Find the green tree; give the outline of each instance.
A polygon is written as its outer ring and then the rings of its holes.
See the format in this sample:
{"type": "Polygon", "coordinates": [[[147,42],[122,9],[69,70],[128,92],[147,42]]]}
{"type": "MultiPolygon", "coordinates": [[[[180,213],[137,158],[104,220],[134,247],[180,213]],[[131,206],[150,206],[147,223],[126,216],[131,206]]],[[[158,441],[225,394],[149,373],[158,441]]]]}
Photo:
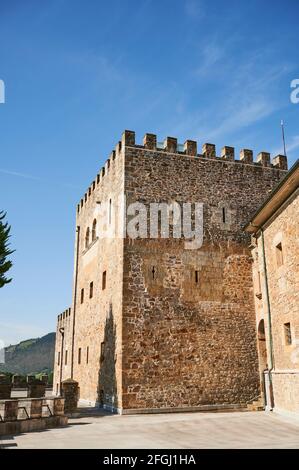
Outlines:
{"type": "Polygon", "coordinates": [[[4,211],[0,211],[0,288],[9,283],[13,279],[8,279],[6,276],[7,271],[12,267],[12,262],[7,259],[13,252],[15,250],[10,250],[9,246],[10,230],[11,228],[6,221],[5,223],[4,221],[6,214],[4,211]]]}

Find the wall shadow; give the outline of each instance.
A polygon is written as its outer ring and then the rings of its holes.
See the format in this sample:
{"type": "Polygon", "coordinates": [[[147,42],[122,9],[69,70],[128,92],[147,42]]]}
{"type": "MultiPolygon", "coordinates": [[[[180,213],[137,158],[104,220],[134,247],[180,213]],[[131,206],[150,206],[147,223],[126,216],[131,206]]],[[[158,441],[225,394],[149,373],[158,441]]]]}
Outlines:
{"type": "Polygon", "coordinates": [[[114,411],[118,408],[118,400],[116,374],[116,326],[114,319],[112,306],[110,303],[109,312],[105,323],[104,336],[104,340],[101,344],[101,349],[99,361],[98,390],[98,400],[99,406],[104,407],[109,410],[114,411]]]}

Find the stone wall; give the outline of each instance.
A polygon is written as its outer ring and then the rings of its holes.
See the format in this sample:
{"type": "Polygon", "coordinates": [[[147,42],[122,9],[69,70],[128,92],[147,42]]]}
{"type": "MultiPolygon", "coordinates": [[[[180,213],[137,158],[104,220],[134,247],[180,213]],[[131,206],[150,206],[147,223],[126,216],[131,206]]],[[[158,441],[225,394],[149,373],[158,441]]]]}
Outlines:
{"type": "Polygon", "coordinates": [[[58,398],[30,398],[26,399],[18,399],[0,400],[0,436],[8,436],[20,433],[25,433],[35,431],[40,431],[49,428],[67,425],[68,419],[64,414],[64,399],[58,398]]]}
{"type": "MultiPolygon", "coordinates": [[[[121,400],[121,335],[123,240],[115,238],[102,238],[102,231],[107,230],[115,221],[115,205],[119,204],[119,197],[124,195],[124,157],[119,143],[108,160],[81,200],[77,208],[76,227],[80,227],[76,303],[74,297],[71,316],[75,315],[74,355],[73,379],[79,382],[79,396],[81,401],[92,404],[100,403],[112,408],[120,407],[121,400]],[[97,223],[94,240],[92,237],[93,224],[95,219],[97,223]],[[110,331],[114,331],[113,352],[111,346],[110,331]],[[112,207],[111,222],[109,222],[109,199],[112,207]],[[106,288],[103,290],[103,275],[106,271],[106,288]],[[89,228],[89,243],[86,244],[86,233],[89,228]],[[92,297],[90,297],[90,286],[93,282],[92,297]],[[84,297],[81,303],[81,290],[84,289],[84,297]]],[[[63,372],[63,380],[71,378],[71,351],[72,345],[68,342],[72,335],[68,333],[67,340],[65,346],[69,351],[69,360],[67,368],[63,372]]],[[[59,383],[59,373],[57,363],[57,355],[62,339],[58,336],[56,351],[55,383],[59,383]]],[[[74,293],[76,280],[76,245],[75,254],[74,293]]],[[[68,332],[72,330],[72,317],[67,328],[68,332]]]]}
{"type": "Polygon", "coordinates": [[[289,373],[286,371],[283,373],[273,373],[272,378],[273,382],[274,404],[274,411],[294,413],[299,417],[299,374],[298,370],[289,373]]]}
{"type": "Polygon", "coordinates": [[[242,228],[285,172],[268,165],[264,166],[253,162],[250,150],[248,163],[225,158],[216,158],[213,146],[204,146],[204,155],[197,156],[183,155],[174,150],[170,152],[164,149],[150,149],[129,145],[126,149],[125,186],[127,205],[139,200],[148,207],[151,202],[202,202],[204,217],[204,244],[199,250],[186,250],[183,240],[165,239],[151,240],[147,239],[125,240],[124,274],[123,339],[123,410],[133,409],[190,408],[209,405],[244,404],[260,395],[256,338],[255,317],[252,291],[251,258],[248,247],[250,239],[242,228]],[[222,207],[226,208],[226,222],[222,218],[222,207]],[[195,283],[195,271],[199,272],[199,282],[195,283]],[[151,275],[154,266],[155,280],[151,275]]]}
{"type": "MultiPolygon", "coordinates": [[[[156,136],[147,134],[142,145],[135,145],[134,133],[126,131],[108,160],[81,200],[77,208],[76,227],[80,227],[77,278],[77,294],[72,306],[71,318],[67,326],[68,336],[74,319],[74,361],[73,378],[79,382],[81,401],[101,404],[111,409],[130,410],[195,407],[208,405],[243,404],[259,395],[259,384],[251,274],[251,262],[248,247],[249,238],[242,230],[247,221],[285,172],[280,158],[275,165],[271,165],[269,155],[265,153],[254,163],[251,150],[241,150],[240,160],[234,160],[234,148],[224,146],[219,159],[213,144],[204,144],[202,154],[198,155],[196,142],[187,140],[182,151],[175,138],[167,138],[164,148],[157,148],[156,136]],[[125,196],[127,207],[133,202],[141,201],[148,207],[151,202],[200,202],[204,204],[204,244],[199,250],[185,250],[184,239],[143,239],[101,238],[99,222],[109,225],[109,200],[115,208],[120,196],[125,196]],[[91,237],[93,221],[97,220],[96,237],[86,245],[86,235],[88,227],[91,237]],[[107,206],[106,213],[99,214],[99,207],[107,206]],[[199,274],[199,282],[194,282],[194,271],[199,274]],[[106,272],[106,288],[103,290],[103,276],[106,272]],[[91,281],[93,285],[93,296],[89,297],[91,281]],[[81,303],[81,289],[85,297],[81,303]],[[153,266],[155,270],[154,280],[152,274],[153,266]]],[[[57,359],[61,339],[58,334],[56,348],[55,383],[59,383],[59,369],[57,359]]],[[[63,380],[70,377],[69,361],[63,372],[63,380]]],[[[67,349],[72,347],[67,338],[67,349]]]]}
{"type": "MultiPolygon", "coordinates": [[[[274,407],[279,409],[299,413],[299,319],[298,315],[299,295],[299,241],[298,222],[299,206],[298,189],[268,222],[264,230],[264,241],[271,315],[274,367],[273,374],[274,407]],[[291,328],[291,344],[287,344],[284,325],[289,323],[291,328]],[[282,264],[278,259],[277,247],[280,243],[282,248],[282,264]]],[[[263,267],[262,242],[261,234],[258,234],[256,242],[256,246],[253,251],[253,276],[255,280],[255,300],[257,316],[257,327],[264,322],[265,328],[265,338],[267,347],[263,354],[267,356],[267,363],[270,364],[269,356],[270,352],[267,300],[265,286],[265,275],[263,267]]],[[[262,352],[260,350],[260,364],[266,365],[262,352]]]]}
{"type": "Polygon", "coordinates": [[[61,391],[60,382],[70,377],[71,373],[71,365],[72,343],[73,320],[72,309],[70,308],[61,313],[57,318],[55,350],[54,363],[53,386],[53,391],[54,395],[60,395],[61,391]],[[64,335],[64,340],[62,335],[62,334],[64,335]]]}

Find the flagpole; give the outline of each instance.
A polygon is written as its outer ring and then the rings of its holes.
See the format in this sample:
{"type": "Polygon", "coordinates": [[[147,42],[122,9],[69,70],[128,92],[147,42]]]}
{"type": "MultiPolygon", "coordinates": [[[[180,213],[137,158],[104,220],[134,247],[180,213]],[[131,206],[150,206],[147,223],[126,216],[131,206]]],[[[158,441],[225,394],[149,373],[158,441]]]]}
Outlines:
{"type": "Polygon", "coordinates": [[[282,134],[283,144],[284,152],[284,156],[286,156],[286,151],[285,138],[284,127],[284,123],[282,119],[281,122],[282,134]]]}

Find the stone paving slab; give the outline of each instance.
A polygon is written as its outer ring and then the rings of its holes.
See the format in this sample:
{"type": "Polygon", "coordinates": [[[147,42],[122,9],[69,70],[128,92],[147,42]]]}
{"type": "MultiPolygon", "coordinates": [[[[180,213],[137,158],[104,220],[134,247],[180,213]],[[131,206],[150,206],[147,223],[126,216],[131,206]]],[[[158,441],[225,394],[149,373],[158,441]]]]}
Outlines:
{"type": "Polygon", "coordinates": [[[143,448],[276,448],[299,448],[299,422],[276,414],[263,412],[236,412],[232,413],[192,413],[118,416],[105,413],[94,413],[78,418],[69,418],[69,427],[60,428],[31,433],[0,439],[0,447],[27,449],[32,448],[143,448]]]}

